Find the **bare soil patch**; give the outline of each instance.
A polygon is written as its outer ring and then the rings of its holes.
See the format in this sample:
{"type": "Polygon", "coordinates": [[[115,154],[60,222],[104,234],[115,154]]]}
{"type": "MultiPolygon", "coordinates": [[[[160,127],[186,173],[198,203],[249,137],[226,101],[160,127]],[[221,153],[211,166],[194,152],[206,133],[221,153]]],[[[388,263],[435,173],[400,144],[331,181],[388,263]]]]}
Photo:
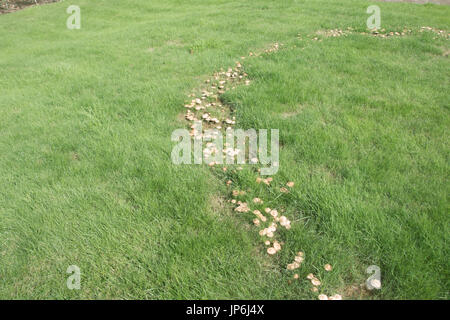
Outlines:
{"type": "Polygon", "coordinates": [[[23,9],[30,6],[39,5],[56,2],[60,1],[58,0],[0,0],[0,14],[4,14],[9,13],[23,9]]]}

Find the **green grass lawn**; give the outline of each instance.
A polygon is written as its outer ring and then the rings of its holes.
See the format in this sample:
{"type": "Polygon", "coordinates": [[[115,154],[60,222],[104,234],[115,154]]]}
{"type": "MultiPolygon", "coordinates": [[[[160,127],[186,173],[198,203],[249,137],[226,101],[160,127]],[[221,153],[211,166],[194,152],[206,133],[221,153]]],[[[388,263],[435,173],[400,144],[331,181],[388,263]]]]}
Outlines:
{"type": "Polygon", "coordinates": [[[0,298],[5,299],[236,299],[317,299],[305,275],[312,272],[323,281],[318,293],[339,293],[348,299],[448,299],[449,283],[449,141],[450,113],[448,39],[431,32],[419,32],[422,25],[449,31],[450,7],[352,0],[332,1],[317,0],[205,1],[78,0],[34,7],[0,16],[0,298]],[[252,83],[223,94],[223,100],[234,107],[238,128],[280,128],[280,169],[270,186],[255,183],[255,166],[245,166],[243,171],[212,169],[205,165],[173,165],[170,156],[174,143],[169,139],[173,130],[187,126],[182,117],[187,96],[217,70],[233,66],[239,59],[252,83]],[[253,222],[254,215],[236,213],[228,201],[234,189],[248,191],[240,199],[250,204],[253,196],[263,199],[267,207],[283,209],[293,227],[278,234],[284,248],[275,256],[269,256],[253,222]],[[381,9],[382,27],[389,31],[411,30],[410,34],[385,39],[366,35],[367,6],[377,4],[381,9]],[[364,272],[369,265],[381,267],[383,288],[375,293],[353,292],[352,287],[362,284],[369,275],[364,272]],[[81,30],[66,29],[67,7],[72,4],[81,6],[81,30]],[[67,267],[74,264],[81,268],[81,290],[70,290],[66,287],[67,267]],[[295,272],[285,269],[300,249],[305,252],[305,261],[299,270],[300,280],[289,282],[295,272]],[[269,47],[274,41],[284,44],[278,52],[240,60],[241,56],[269,47]],[[316,31],[351,27],[355,30],[344,37],[326,37],[316,31]],[[296,182],[289,194],[278,191],[288,180],[296,182]],[[330,273],[322,268],[327,262],[334,267],[330,273]],[[233,186],[224,185],[231,178],[233,186]]]}

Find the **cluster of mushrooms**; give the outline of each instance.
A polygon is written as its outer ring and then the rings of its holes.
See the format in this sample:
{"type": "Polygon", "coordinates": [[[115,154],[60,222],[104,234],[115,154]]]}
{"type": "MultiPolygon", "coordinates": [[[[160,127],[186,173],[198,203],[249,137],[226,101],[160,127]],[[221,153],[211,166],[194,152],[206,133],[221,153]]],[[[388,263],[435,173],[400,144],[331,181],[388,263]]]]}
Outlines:
{"type": "MultiPolygon", "coordinates": [[[[203,88],[189,95],[191,101],[185,104],[186,111],[185,118],[188,122],[202,121],[202,133],[192,124],[190,134],[197,139],[203,139],[205,134],[204,128],[222,130],[230,128],[236,123],[235,117],[231,116],[232,109],[221,101],[220,96],[228,90],[234,89],[239,85],[249,85],[248,74],[244,72],[241,63],[237,61],[235,67],[215,73],[212,78],[206,80],[203,88]]],[[[270,255],[274,255],[280,251],[284,243],[276,239],[276,232],[281,226],[287,230],[291,229],[291,221],[284,215],[279,213],[277,209],[267,207],[263,209],[264,213],[257,209],[252,210],[247,202],[235,199],[246,195],[246,191],[240,190],[232,190],[232,196],[231,203],[235,205],[234,211],[238,213],[246,213],[251,211],[255,216],[252,223],[260,229],[259,234],[263,239],[264,244],[268,247],[266,251],[270,255]]],[[[230,148],[220,150],[211,142],[207,142],[203,151],[205,158],[219,152],[223,152],[229,155],[235,155],[237,151],[230,148]]],[[[299,251],[292,262],[286,266],[287,270],[292,271],[299,269],[305,258],[303,252],[299,251]]],[[[320,280],[311,273],[307,277],[313,286],[312,291],[318,292],[317,287],[321,285],[320,280]]],[[[289,193],[294,186],[294,182],[290,181],[279,189],[281,193],[289,193]]],[[[318,297],[321,300],[342,300],[341,296],[337,294],[329,297],[321,293],[318,297]]],[[[265,178],[257,177],[255,182],[270,186],[274,178],[265,178]]],[[[261,53],[272,53],[279,50],[280,45],[276,43],[261,53]]],[[[261,199],[256,197],[252,201],[252,206],[260,206],[265,202],[261,199]]],[[[231,188],[233,181],[227,180],[225,184],[231,188]]],[[[252,52],[248,55],[256,57],[261,54],[252,52]]],[[[331,265],[327,264],[324,270],[331,271],[331,265]]],[[[334,29],[333,34],[339,35],[343,33],[334,29]]],[[[293,279],[299,279],[299,275],[295,272],[293,279]]],[[[223,172],[227,171],[227,167],[223,167],[223,172]]],[[[214,161],[209,166],[215,166],[214,161]]],[[[243,170],[240,166],[237,170],[243,170]]],[[[245,56],[240,58],[244,60],[245,56]]]]}

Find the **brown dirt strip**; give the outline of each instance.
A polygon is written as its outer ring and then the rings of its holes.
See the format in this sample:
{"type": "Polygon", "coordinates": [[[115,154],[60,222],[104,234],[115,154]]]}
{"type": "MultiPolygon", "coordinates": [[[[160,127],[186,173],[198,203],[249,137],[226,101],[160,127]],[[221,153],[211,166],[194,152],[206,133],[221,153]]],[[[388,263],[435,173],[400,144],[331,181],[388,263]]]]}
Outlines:
{"type": "Polygon", "coordinates": [[[0,15],[2,14],[11,13],[31,6],[47,4],[57,2],[60,0],[0,0],[0,15]]]}

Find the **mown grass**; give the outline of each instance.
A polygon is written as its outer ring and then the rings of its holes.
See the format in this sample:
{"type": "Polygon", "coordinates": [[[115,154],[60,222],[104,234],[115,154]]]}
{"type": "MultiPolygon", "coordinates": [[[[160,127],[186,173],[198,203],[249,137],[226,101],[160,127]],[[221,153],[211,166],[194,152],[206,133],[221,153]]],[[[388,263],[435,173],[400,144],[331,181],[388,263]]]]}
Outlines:
{"type": "MultiPolygon", "coordinates": [[[[312,34],[319,30],[351,27],[365,31],[367,1],[150,1],[71,1],[82,8],[82,30],[69,30],[65,27],[67,2],[52,4],[1,16],[0,69],[1,92],[0,145],[0,298],[147,298],[151,299],[210,298],[300,299],[316,297],[305,280],[288,285],[291,274],[284,269],[297,250],[304,250],[307,258],[299,274],[314,272],[321,277],[325,291],[342,292],[352,284],[365,282],[367,266],[374,264],[381,266],[383,290],[367,298],[448,298],[448,195],[449,61],[441,53],[448,49],[448,41],[419,31],[402,38],[380,39],[358,34],[315,41],[297,38],[297,34],[312,34]],[[198,166],[174,166],[170,160],[172,130],[186,125],[178,118],[187,94],[217,69],[234,65],[239,57],[277,41],[285,45],[278,53],[248,60],[243,64],[253,84],[227,93],[224,98],[237,107],[237,128],[279,128],[282,145],[280,167],[271,189],[255,184],[252,170],[230,174],[237,186],[263,198],[268,206],[283,206],[294,227],[282,234],[285,244],[280,256],[269,259],[249,218],[232,213],[223,198],[229,191],[209,168],[198,166]],[[82,269],[82,290],[67,290],[67,267],[74,264],[82,269]],[[277,187],[289,180],[297,182],[292,193],[278,197],[277,187]],[[334,265],[333,273],[322,272],[325,262],[334,265]]],[[[449,30],[447,6],[378,3],[382,13],[382,27],[393,30],[407,27],[416,31],[423,25],[449,30]]]]}

